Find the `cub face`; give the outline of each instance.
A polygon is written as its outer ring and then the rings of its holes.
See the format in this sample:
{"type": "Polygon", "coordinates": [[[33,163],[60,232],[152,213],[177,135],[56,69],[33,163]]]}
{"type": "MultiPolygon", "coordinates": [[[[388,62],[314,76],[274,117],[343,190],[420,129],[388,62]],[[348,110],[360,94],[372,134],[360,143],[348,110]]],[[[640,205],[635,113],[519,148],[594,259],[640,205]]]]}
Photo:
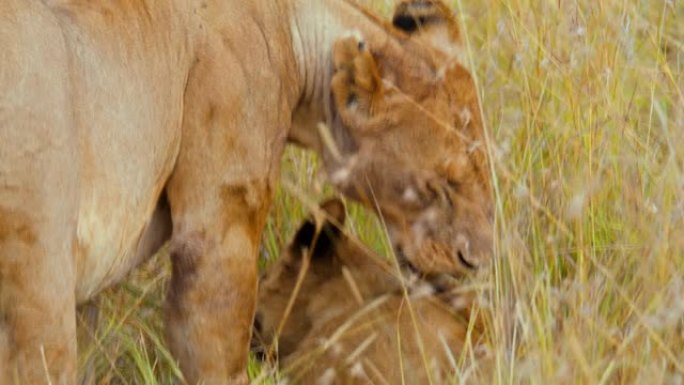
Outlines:
{"type": "Polygon", "coordinates": [[[331,172],[332,182],[347,196],[364,202],[380,211],[387,225],[396,254],[424,273],[442,273],[465,274],[475,271],[491,259],[493,244],[493,206],[484,130],[475,83],[471,75],[458,59],[461,50],[459,29],[453,14],[440,0],[406,0],[397,5],[393,19],[394,30],[398,43],[377,47],[356,37],[349,37],[338,40],[332,50],[334,68],[331,86],[333,104],[328,122],[334,127],[344,126],[351,132],[356,150],[339,160],[331,172]]]}

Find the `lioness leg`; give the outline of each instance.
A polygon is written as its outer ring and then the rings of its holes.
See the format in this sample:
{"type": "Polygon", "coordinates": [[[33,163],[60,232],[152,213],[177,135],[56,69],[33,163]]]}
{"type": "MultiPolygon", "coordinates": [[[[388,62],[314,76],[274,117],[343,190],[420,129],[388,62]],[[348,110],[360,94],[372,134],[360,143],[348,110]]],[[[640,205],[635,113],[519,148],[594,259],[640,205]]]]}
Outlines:
{"type": "MultiPolygon", "coordinates": [[[[9,129],[0,126],[0,215],[0,384],[73,384],[75,380],[76,350],[75,295],[76,259],[73,251],[76,233],[77,199],[77,173],[62,166],[75,164],[76,151],[68,147],[74,143],[73,133],[61,126],[47,124],[60,121],[61,114],[51,114],[52,109],[36,103],[34,108],[27,108],[12,115],[14,126],[9,129]],[[27,149],[41,149],[27,156],[27,149]],[[52,143],[65,143],[57,147],[52,143]]],[[[51,90],[39,90],[48,95],[51,90]]]]}
{"type": "MultiPolygon", "coordinates": [[[[281,74],[251,63],[268,61],[270,51],[263,46],[241,51],[238,56],[232,49],[233,34],[228,30],[222,38],[209,41],[225,43],[205,45],[189,77],[186,90],[181,146],[174,170],[166,189],[171,211],[173,230],[171,245],[173,272],[167,303],[168,338],[171,348],[189,384],[246,384],[249,343],[256,299],[258,247],[268,211],[286,137],[285,127],[291,123],[291,105],[273,85],[281,82],[281,74]]],[[[261,29],[248,30],[261,37],[261,29]]]]}
{"type": "Polygon", "coordinates": [[[0,74],[0,206],[0,384],[73,384],[75,380],[76,348],[75,305],[75,264],[72,251],[75,234],[78,168],[75,132],[70,123],[71,115],[67,62],[61,30],[42,2],[3,0],[0,4],[0,46],[3,50],[0,74]],[[50,71],[45,69],[44,63],[50,63],[50,71]]]}
{"type": "Polygon", "coordinates": [[[48,237],[40,237],[34,225],[24,224],[22,214],[16,210],[10,217],[0,211],[0,248],[0,384],[71,384],[75,383],[76,341],[74,273],[68,238],[52,245],[40,241],[48,237]]]}
{"type": "Polygon", "coordinates": [[[173,269],[167,304],[167,324],[170,346],[189,383],[224,384],[228,381],[237,384],[247,384],[245,363],[247,359],[252,321],[256,301],[258,245],[270,198],[270,190],[265,182],[251,182],[243,184],[223,187],[218,205],[221,215],[214,220],[195,222],[198,218],[193,215],[186,216],[178,211],[176,195],[170,194],[174,216],[174,233],[171,245],[173,269]]]}
{"type": "MultiPolygon", "coordinates": [[[[0,384],[73,384],[75,380],[76,347],[75,300],[75,260],[73,252],[76,229],[77,173],[66,166],[76,164],[76,152],[70,147],[76,143],[72,131],[56,123],[65,121],[67,110],[59,101],[64,100],[55,88],[35,89],[35,103],[27,103],[27,108],[14,111],[8,116],[12,126],[0,126],[0,384]]],[[[0,111],[0,122],[4,119],[0,111]]]]}

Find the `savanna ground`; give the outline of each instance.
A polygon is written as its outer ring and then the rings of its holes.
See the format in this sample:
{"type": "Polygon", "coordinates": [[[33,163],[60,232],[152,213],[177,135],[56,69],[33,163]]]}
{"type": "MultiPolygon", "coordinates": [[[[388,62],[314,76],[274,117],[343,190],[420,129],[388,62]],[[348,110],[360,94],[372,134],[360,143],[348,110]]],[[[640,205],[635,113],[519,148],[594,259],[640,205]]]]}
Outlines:
{"type": "MultiPolygon", "coordinates": [[[[480,298],[479,309],[488,327],[483,342],[494,366],[482,372],[485,384],[684,384],[684,3],[680,0],[459,0],[451,2],[463,19],[473,71],[479,83],[489,135],[496,194],[496,258],[490,269],[475,281],[480,298]]],[[[81,363],[92,359],[97,384],[170,384],[181,375],[163,346],[162,305],[169,274],[167,256],[163,253],[132,274],[126,282],[105,292],[98,300],[101,313],[94,346],[81,351],[81,363]]],[[[262,260],[276,257],[312,203],[331,193],[319,174],[315,156],[289,148],[283,162],[283,187],[278,191],[263,242],[262,260]]],[[[369,245],[387,254],[384,232],[375,218],[352,204],[350,229],[369,245]]],[[[274,383],[275,374],[253,363],[249,366],[256,383],[274,383]]],[[[454,362],[455,384],[474,373],[465,359],[454,362]]],[[[367,0],[368,5],[386,14],[391,8],[391,1],[367,0]]],[[[83,320],[87,312],[81,310],[81,332],[86,333],[83,320]]]]}

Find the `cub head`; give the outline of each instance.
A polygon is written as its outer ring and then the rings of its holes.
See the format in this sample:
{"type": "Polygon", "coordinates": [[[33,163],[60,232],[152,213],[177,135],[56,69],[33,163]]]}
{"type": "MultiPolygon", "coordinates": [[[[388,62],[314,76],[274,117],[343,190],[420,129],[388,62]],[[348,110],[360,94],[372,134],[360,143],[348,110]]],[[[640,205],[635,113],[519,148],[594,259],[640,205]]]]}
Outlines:
{"type": "Polygon", "coordinates": [[[328,123],[333,133],[346,129],[354,143],[354,150],[338,156],[329,171],[333,183],[347,196],[365,202],[379,212],[387,225],[397,255],[422,273],[467,273],[478,269],[491,258],[493,237],[492,196],[482,120],[474,81],[467,69],[457,60],[461,50],[459,29],[451,11],[440,1],[411,0],[401,2],[396,9],[388,39],[370,39],[366,41],[356,37],[338,39],[332,50],[334,68],[331,85],[331,105],[328,123]]]}
{"type": "Polygon", "coordinates": [[[469,296],[463,294],[449,277],[441,275],[419,278],[409,270],[397,271],[390,261],[369,251],[342,230],[345,219],[344,204],[336,198],[322,204],[319,214],[303,222],[293,238],[277,260],[270,265],[260,280],[254,326],[253,351],[257,353],[273,348],[279,359],[287,360],[289,356],[302,347],[302,342],[318,335],[328,323],[347,322],[357,310],[373,302],[380,296],[390,295],[403,301],[403,294],[406,289],[412,298],[423,298],[427,295],[442,301],[431,304],[441,303],[451,314],[470,317],[468,307],[472,300],[469,296]]]}
{"type": "Polygon", "coordinates": [[[320,222],[312,218],[303,223],[290,243],[279,258],[268,268],[261,280],[259,288],[257,309],[255,319],[255,331],[262,345],[270,345],[277,334],[279,355],[286,356],[293,352],[298,344],[311,329],[313,319],[307,314],[310,302],[321,295],[319,290],[322,285],[341,276],[342,270],[337,251],[343,235],[340,228],[345,220],[345,211],[342,202],[338,200],[331,200],[321,205],[326,218],[320,222]]]}

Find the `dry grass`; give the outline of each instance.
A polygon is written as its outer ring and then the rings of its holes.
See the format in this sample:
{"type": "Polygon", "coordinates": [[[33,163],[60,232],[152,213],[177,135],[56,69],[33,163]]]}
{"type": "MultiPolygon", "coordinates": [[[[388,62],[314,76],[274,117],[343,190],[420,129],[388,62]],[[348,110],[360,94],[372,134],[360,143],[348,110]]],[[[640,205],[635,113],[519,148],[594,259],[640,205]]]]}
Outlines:
{"type": "MultiPolygon", "coordinates": [[[[488,121],[496,183],[497,221],[497,258],[491,269],[481,277],[480,309],[488,324],[485,344],[492,360],[489,367],[480,373],[485,384],[684,384],[684,149],[684,4],[678,0],[588,0],[566,1],[519,0],[481,1],[458,0],[452,4],[462,15],[488,121]]],[[[97,330],[95,348],[81,352],[82,361],[92,360],[97,383],[169,384],[180,374],[162,345],[161,310],[168,270],[163,254],[121,285],[100,297],[102,317],[97,330]]],[[[299,195],[279,191],[264,239],[262,254],[265,259],[277,255],[307,210],[299,195]]],[[[321,184],[313,155],[288,149],[282,176],[313,201],[329,192],[321,184]]],[[[365,242],[386,252],[378,222],[355,206],[351,225],[365,242]]],[[[465,360],[456,366],[454,383],[460,383],[470,371],[465,360]]],[[[382,12],[390,8],[390,1],[368,0],[382,12]]],[[[258,365],[249,366],[256,377],[258,365]]]]}

